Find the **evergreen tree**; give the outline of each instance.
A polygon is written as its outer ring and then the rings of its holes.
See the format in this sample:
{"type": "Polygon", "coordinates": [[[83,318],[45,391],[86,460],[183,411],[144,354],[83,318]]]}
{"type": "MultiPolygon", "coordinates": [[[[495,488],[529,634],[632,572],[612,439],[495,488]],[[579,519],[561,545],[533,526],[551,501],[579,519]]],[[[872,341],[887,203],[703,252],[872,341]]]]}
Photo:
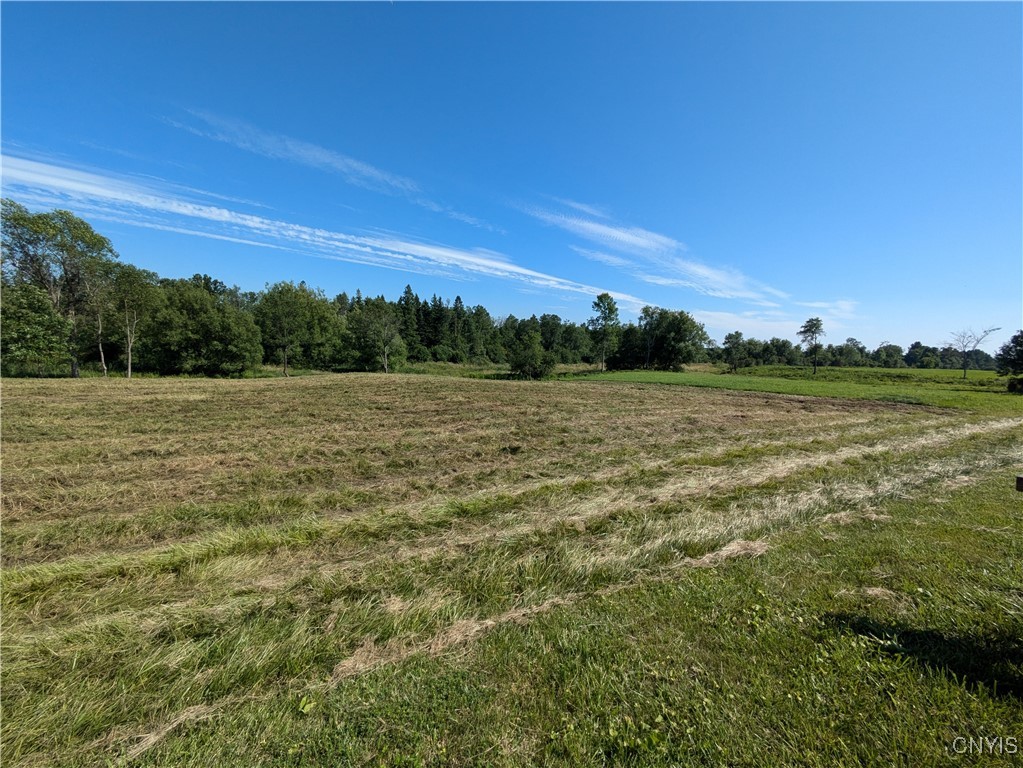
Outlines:
{"type": "Polygon", "coordinates": [[[807,320],[799,330],[798,334],[806,348],[807,353],[812,354],[814,376],[817,372],[819,355],[821,350],[820,338],[826,334],[823,328],[823,321],[819,318],[815,317],[807,320]]]}

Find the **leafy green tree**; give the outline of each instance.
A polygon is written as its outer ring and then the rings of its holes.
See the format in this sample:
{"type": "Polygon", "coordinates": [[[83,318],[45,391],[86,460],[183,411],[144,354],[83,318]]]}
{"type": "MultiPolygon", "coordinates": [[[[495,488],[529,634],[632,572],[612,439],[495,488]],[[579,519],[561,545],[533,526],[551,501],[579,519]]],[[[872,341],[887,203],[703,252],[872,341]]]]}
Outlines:
{"type": "Polygon", "coordinates": [[[825,334],[823,327],[823,323],[820,318],[814,317],[807,320],[799,330],[798,334],[806,348],[806,351],[812,355],[813,359],[813,372],[816,376],[818,365],[818,357],[821,347],[820,340],[825,334]]]}
{"type": "Polygon", "coordinates": [[[1013,335],[1010,340],[1000,347],[995,357],[997,374],[1002,375],[1018,376],[1023,375],[1023,329],[1013,335]]]}
{"type": "Polygon", "coordinates": [[[904,352],[901,346],[883,341],[870,355],[875,364],[884,368],[896,368],[905,367],[904,356],[904,352]]]}
{"type": "Polygon", "coordinates": [[[757,365],[772,365],[777,364],[779,360],[771,343],[767,341],[762,341],[755,339],[750,339],[746,346],[752,361],[757,365]]]}
{"type": "Polygon", "coordinates": [[[735,331],[725,336],[723,347],[724,358],[733,373],[747,364],[746,351],[746,342],[741,331],[735,331]]]}
{"type": "Polygon", "coordinates": [[[255,307],[254,318],[260,331],[266,357],[271,359],[276,354],[282,362],[284,377],[290,376],[288,371],[289,359],[293,352],[300,350],[302,343],[308,341],[311,330],[311,318],[309,310],[308,290],[304,283],[297,285],[289,281],[283,281],[266,288],[255,307]]]}
{"type": "Polygon", "coordinates": [[[357,363],[368,370],[378,370],[382,368],[385,373],[389,373],[393,367],[400,366],[407,357],[407,346],[399,332],[400,324],[395,308],[382,297],[364,300],[361,305],[350,310],[348,316],[348,329],[354,349],[357,355],[357,363]]]}
{"type": "Polygon", "coordinates": [[[706,358],[706,346],[710,341],[702,324],[698,323],[686,312],[647,306],[641,310],[639,324],[630,323],[618,327],[616,350],[608,354],[607,367],[622,369],[653,367],[669,370],[677,370],[686,364],[706,358]]]}
{"type": "Polygon", "coordinates": [[[84,283],[85,294],[83,322],[92,322],[95,342],[97,349],[101,368],[104,378],[108,375],[105,346],[112,325],[117,325],[112,320],[116,310],[114,296],[114,280],[118,269],[125,265],[109,259],[91,259],[86,262],[84,269],[84,283]]]}
{"type": "Polygon", "coordinates": [[[800,353],[798,347],[789,340],[776,337],[772,337],[768,343],[772,350],[774,358],[778,363],[782,363],[788,365],[798,365],[800,362],[800,353]]]}
{"type": "Polygon", "coordinates": [[[616,344],[613,351],[608,354],[606,365],[608,369],[621,370],[635,369],[644,365],[645,355],[645,343],[643,330],[632,322],[620,327],[616,344]]]}
{"type": "Polygon", "coordinates": [[[940,350],[936,347],[924,345],[919,341],[915,341],[910,346],[905,355],[904,361],[908,367],[926,369],[933,369],[941,367],[941,361],[940,350]]]}
{"type": "Polygon", "coordinates": [[[322,291],[308,287],[305,283],[280,282],[267,288],[258,298],[253,311],[256,322],[260,329],[266,360],[278,360],[282,363],[284,376],[288,376],[288,365],[297,363],[325,370],[339,366],[345,323],[344,315],[339,313],[339,305],[328,300],[322,291]]]}
{"type": "Polygon", "coordinates": [[[543,346],[540,329],[524,323],[521,327],[521,332],[516,339],[509,353],[509,361],[512,375],[528,379],[540,379],[548,377],[554,370],[556,361],[553,353],[545,350],[543,346]]]}
{"type": "Polygon", "coordinates": [[[661,319],[662,319],[661,311],[658,307],[644,306],[641,311],[639,319],[639,327],[642,331],[644,341],[645,351],[643,366],[649,368],[652,362],[654,348],[656,344],[661,319]]]}
{"type": "Polygon", "coordinates": [[[68,321],[57,313],[45,291],[30,283],[12,284],[4,282],[0,304],[0,364],[5,375],[31,373],[41,375],[52,370],[64,361],[67,353],[68,321]]]}
{"type": "Polygon", "coordinates": [[[702,359],[709,338],[702,324],[698,323],[692,316],[683,311],[660,310],[660,319],[657,323],[659,342],[655,347],[655,361],[658,367],[670,370],[678,369],[685,365],[702,359]]]}
{"type": "Polygon", "coordinates": [[[611,295],[605,292],[597,296],[591,307],[595,314],[587,323],[600,354],[600,371],[605,370],[607,357],[614,350],[617,345],[621,330],[621,324],[617,304],[611,295]]]}
{"type": "Polygon", "coordinates": [[[323,292],[317,289],[311,292],[307,298],[310,323],[310,330],[301,347],[301,360],[307,365],[318,370],[335,370],[341,367],[344,353],[343,345],[346,335],[347,319],[336,311],[336,307],[328,300],[323,292]]]}
{"type": "Polygon", "coordinates": [[[135,346],[147,318],[156,312],[164,296],[159,287],[159,278],[155,273],[141,269],[129,264],[120,264],[114,273],[112,295],[124,336],[124,346],[126,366],[126,377],[131,379],[133,371],[133,359],[135,346]]]}
{"type": "Polygon", "coordinates": [[[147,368],[152,367],[162,374],[199,374],[213,376],[237,375],[259,366],[263,355],[260,332],[251,314],[238,308],[220,288],[223,284],[197,275],[191,279],[161,280],[160,287],[164,298],[153,317],[152,326],[161,330],[146,337],[144,357],[147,368]]]}
{"type": "Polygon", "coordinates": [[[102,264],[119,258],[107,238],[95,232],[89,224],[68,211],[59,209],[46,213],[33,214],[20,204],[5,198],[0,203],[0,217],[2,224],[3,270],[9,281],[16,284],[25,283],[34,285],[46,293],[54,310],[65,320],[68,331],[66,343],[72,377],[79,376],[83,326],[90,315],[90,282],[102,278],[102,264]]]}
{"type": "Polygon", "coordinates": [[[845,343],[834,348],[832,364],[844,367],[856,367],[863,366],[869,359],[868,351],[864,345],[855,338],[849,337],[845,343]]]}
{"type": "Polygon", "coordinates": [[[500,341],[494,321],[486,308],[481,305],[475,305],[470,312],[471,329],[470,334],[470,361],[477,364],[484,364],[488,362],[501,362],[497,357],[500,353],[500,341]]]}
{"type": "Polygon", "coordinates": [[[558,315],[548,313],[543,315],[539,318],[541,339],[544,350],[552,353],[556,353],[561,345],[561,340],[563,329],[563,324],[561,319],[558,315]]]}
{"type": "Polygon", "coordinates": [[[561,347],[559,355],[563,363],[578,363],[591,360],[593,353],[591,337],[586,327],[582,324],[569,323],[562,328],[561,337],[561,347]]]}
{"type": "Polygon", "coordinates": [[[1000,347],[995,357],[997,374],[1004,376],[1009,376],[1009,391],[1023,393],[1023,329],[1013,335],[1010,340],[1000,347]]]}

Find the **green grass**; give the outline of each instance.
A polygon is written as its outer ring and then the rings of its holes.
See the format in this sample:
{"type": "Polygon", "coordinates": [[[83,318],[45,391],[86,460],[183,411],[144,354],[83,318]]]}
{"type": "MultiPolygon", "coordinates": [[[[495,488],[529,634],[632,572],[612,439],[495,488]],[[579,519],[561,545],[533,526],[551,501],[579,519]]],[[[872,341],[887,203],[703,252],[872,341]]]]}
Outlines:
{"type": "Polygon", "coordinates": [[[1023,583],[1018,547],[1023,525],[1012,476],[1023,469],[1020,414],[608,381],[515,382],[431,376],[327,375],[249,380],[11,381],[3,382],[3,765],[783,765],[944,764],[960,759],[946,750],[957,736],[1021,736],[1023,583]]]}
{"type": "MultiPolygon", "coordinates": [[[[423,374],[437,376],[447,376],[463,378],[504,380],[513,378],[508,364],[495,363],[477,364],[463,364],[444,362],[410,362],[403,365],[399,372],[410,374],[423,374]]],[[[558,364],[553,371],[552,378],[565,378],[595,371],[594,366],[590,364],[580,363],[578,364],[558,364]]]]}
{"type": "MultiPolygon", "coordinates": [[[[956,492],[929,485],[919,498],[891,500],[869,514],[831,522],[814,521],[772,535],[768,552],[753,560],[731,560],[713,569],[692,568],[648,575],[616,591],[596,591],[519,623],[506,621],[468,646],[458,645],[437,656],[425,649],[329,688],[318,683],[289,687],[185,721],[137,762],[154,765],[408,765],[453,764],[646,765],[823,766],[956,764],[957,738],[1018,737],[1023,730],[1023,567],[1016,544],[1023,531],[1005,470],[984,474],[956,492]]],[[[987,765],[1015,765],[1014,754],[988,754],[971,760],[987,765]]]]}
{"type": "Polygon", "coordinates": [[[811,369],[785,366],[766,366],[743,369],[738,373],[630,371],[583,374],[579,379],[664,384],[817,397],[837,397],[970,410],[987,413],[1023,413],[1023,397],[1007,393],[1005,380],[988,371],[970,371],[967,379],[962,379],[962,372],[945,370],[819,368],[815,377],[811,369]]]}

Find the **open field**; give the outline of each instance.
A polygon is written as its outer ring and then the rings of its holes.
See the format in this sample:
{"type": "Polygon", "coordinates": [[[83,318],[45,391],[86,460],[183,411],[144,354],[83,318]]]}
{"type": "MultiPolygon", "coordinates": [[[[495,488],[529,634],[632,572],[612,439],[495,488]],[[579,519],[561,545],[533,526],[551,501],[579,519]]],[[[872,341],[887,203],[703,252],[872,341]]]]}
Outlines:
{"type": "Polygon", "coordinates": [[[627,371],[583,374],[580,379],[639,383],[653,383],[757,392],[768,392],[817,397],[837,397],[950,408],[959,408],[989,413],[1023,413],[1023,397],[1007,392],[1007,381],[993,372],[970,370],[964,381],[961,370],[886,369],[878,368],[819,368],[816,376],[809,367],[769,366],[745,368],[734,374],[701,370],[704,366],[694,366],[693,370],[679,373],[660,371],[627,371]]]}
{"type": "MultiPolygon", "coordinates": [[[[367,374],[248,380],[8,380],[3,382],[3,765],[414,765],[441,764],[922,765],[971,761],[948,750],[957,736],[1023,737],[1023,583],[1021,498],[1011,480],[1023,467],[1021,399],[971,392],[973,410],[678,386],[630,381],[523,382],[367,374]]],[[[985,755],[986,764],[1010,764],[1017,755],[985,755]]]]}

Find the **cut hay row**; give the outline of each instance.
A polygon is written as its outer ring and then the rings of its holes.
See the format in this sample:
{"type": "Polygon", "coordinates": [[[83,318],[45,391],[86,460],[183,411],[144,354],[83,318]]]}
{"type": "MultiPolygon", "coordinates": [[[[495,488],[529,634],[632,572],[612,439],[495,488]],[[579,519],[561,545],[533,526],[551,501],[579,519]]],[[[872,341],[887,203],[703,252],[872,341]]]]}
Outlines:
{"type": "Polygon", "coordinates": [[[138,757],[183,726],[219,716],[237,703],[298,691],[311,695],[416,654],[439,654],[502,626],[649,578],[669,578],[674,569],[713,566],[730,557],[761,554],[774,532],[817,521],[868,515],[878,500],[926,493],[1023,460],[1017,437],[1023,418],[988,418],[893,406],[638,386],[625,398],[619,387],[588,384],[539,385],[365,376],[312,378],[285,382],[146,382],[135,392],[89,383],[55,408],[34,388],[51,382],[5,384],[3,633],[4,722],[20,724],[3,749],[11,764],[98,753],[138,757]],[[199,431],[189,403],[199,402],[219,428],[199,431]],[[151,430],[133,431],[138,411],[151,430]],[[31,439],[33,423],[47,439],[31,439]]]}

